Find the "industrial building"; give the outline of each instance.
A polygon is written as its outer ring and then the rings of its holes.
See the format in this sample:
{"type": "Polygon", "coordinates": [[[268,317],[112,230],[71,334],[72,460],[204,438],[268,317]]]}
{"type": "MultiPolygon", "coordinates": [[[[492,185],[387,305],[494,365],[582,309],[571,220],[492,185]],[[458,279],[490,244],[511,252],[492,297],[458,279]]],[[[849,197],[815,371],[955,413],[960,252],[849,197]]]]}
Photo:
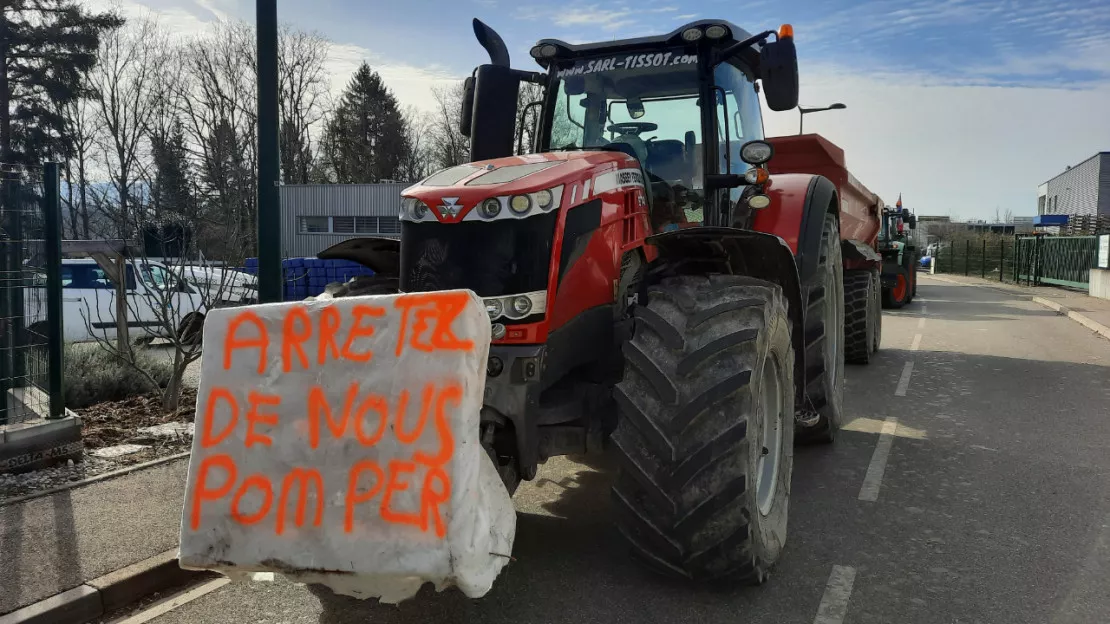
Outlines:
{"type": "Polygon", "coordinates": [[[315,257],[317,253],[335,244],[351,238],[365,236],[400,237],[400,192],[411,183],[382,183],[378,184],[326,184],[284,185],[280,187],[282,246],[283,258],[315,257]]]}
{"type": "Polygon", "coordinates": [[[1096,154],[1041,184],[1038,188],[1037,215],[1068,215],[1072,217],[1085,217],[1110,216],[1110,152],[1104,151],[1096,154]]]}

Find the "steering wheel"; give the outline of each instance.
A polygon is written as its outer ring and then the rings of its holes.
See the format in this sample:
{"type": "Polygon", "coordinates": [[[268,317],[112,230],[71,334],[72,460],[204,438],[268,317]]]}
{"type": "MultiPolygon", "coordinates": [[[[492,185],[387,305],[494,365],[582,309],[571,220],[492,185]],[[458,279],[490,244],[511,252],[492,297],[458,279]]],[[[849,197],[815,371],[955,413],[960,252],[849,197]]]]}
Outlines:
{"type": "Polygon", "coordinates": [[[658,129],[658,124],[647,122],[623,122],[613,124],[607,127],[608,131],[620,134],[633,134],[637,135],[642,132],[652,131],[658,129]]]}

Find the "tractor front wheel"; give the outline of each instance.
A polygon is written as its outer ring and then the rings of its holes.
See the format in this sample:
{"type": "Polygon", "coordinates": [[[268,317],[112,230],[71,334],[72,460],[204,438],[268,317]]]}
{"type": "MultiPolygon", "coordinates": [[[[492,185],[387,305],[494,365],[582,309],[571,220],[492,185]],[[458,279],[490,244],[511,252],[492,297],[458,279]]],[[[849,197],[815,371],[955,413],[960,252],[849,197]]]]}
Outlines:
{"type": "Polygon", "coordinates": [[[648,289],[648,302],[634,310],[636,333],[624,346],[625,374],[614,393],[619,409],[619,423],[612,439],[622,464],[613,492],[618,527],[627,540],[634,557],[658,572],[688,579],[752,584],[763,583],[785,544],[793,454],[794,381],[790,321],[781,287],[761,280],[736,276],[671,277],[648,289]]]}

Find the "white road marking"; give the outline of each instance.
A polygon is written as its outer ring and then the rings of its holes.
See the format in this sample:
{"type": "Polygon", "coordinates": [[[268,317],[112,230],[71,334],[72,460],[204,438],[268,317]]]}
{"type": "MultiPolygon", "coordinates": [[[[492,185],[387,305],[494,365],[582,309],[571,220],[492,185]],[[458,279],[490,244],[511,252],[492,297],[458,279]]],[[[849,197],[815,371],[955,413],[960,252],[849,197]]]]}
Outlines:
{"type": "Polygon", "coordinates": [[[926,319],[924,315],[927,313],[927,306],[923,305],[920,312],[922,316],[919,318],[917,326],[919,330],[924,327],[926,319]]]}
{"type": "Polygon", "coordinates": [[[274,572],[256,572],[251,574],[253,582],[254,581],[272,582],[274,579],[274,572]]]}
{"type": "Polygon", "coordinates": [[[213,591],[229,583],[231,579],[227,577],[221,577],[210,581],[181,594],[175,595],[158,602],[138,613],[132,616],[114,623],[116,624],[142,624],[160,616],[174,609],[213,591]]]}
{"type": "Polygon", "coordinates": [[[998,449],[996,449],[984,446],[978,445],[970,445],[970,448],[978,449],[983,450],[994,452],[998,452],[998,449]]]}
{"type": "Polygon", "coordinates": [[[842,624],[846,615],[849,601],[857,571],[853,567],[834,565],[826,586],[825,592],[819,605],[817,614],[814,620],[814,624],[842,624]]]}
{"type": "Polygon", "coordinates": [[[858,500],[873,502],[877,500],[893,440],[897,427],[897,418],[891,417],[885,420],[870,463],[858,496],[858,500]]]}
{"type": "Polygon", "coordinates": [[[895,396],[906,396],[914,365],[912,361],[910,361],[905,363],[904,367],[895,392],[895,396]]]}
{"type": "Polygon", "coordinates": [[[919,349],[921,340],[923,335],[919,333],[915,335],[910,348],[911,351],[916,351],[919,349]]]}

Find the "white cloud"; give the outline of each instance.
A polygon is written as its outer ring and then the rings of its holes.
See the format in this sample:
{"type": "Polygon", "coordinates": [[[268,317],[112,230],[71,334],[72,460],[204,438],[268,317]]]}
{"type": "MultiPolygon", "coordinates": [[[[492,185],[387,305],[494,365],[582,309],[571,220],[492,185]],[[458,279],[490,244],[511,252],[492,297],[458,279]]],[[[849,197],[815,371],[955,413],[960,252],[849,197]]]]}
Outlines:
{"type": "MultiPolygon", "coordinates": [[[[1019,88],[943,84],[910,75],[861,75],[833,66],[809,65],[802,65],[802,104],[821,105],[839,101],[848,105],[846,110],[815,113],[805,119],[805,131],[820,133],[844,149],[849,169],[866,185],[890,204],[901,191],[906,205],[921,214],[950,214],[962,217],[992,218],[996,207],[1022,215],[1035,215],[1037,185],[1107,146],[1101,140],[1110,135],[1110,120],[1102,112],[1110,98],[1110,84],[1087,89],[1019,88]]],[[[798,133],[798,111],[766,112],[765,124],[768,136],[798,133]]]]}

